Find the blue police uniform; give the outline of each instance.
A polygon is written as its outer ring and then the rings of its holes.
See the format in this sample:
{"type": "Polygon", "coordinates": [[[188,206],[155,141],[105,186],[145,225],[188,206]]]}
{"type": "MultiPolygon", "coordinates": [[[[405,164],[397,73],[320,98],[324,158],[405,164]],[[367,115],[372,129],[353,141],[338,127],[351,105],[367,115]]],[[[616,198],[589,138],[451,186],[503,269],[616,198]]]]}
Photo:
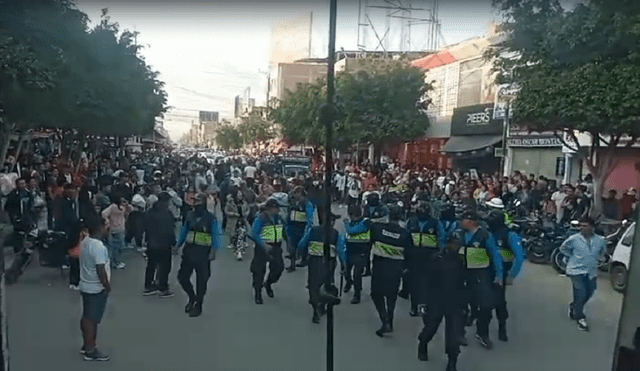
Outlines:
{"type": "MultiPolygon", "coordinates": [[[[306,198],[305,198],[299,202],[295,202],[290,206],[287,218],[286,230],[289,256],[291,264],[287,270],[291,271],[295,270],[296,257],[298,250],[300,241],[306,232],[313,227],[313,217],[315,209],[314,205],[306,198]]],[[[301,251],[302,265],[306,262],[307,257],[305,252],[301,251]]]]}
{"type": "Polygon", "coordinates": [[[352,284],[354,288],[354,295],[352,303],[356,304],[360,302],[362,287],[362,279],[369,257],[371,249],[371,238],[370,223],[368,219],[364,218],[357,220],[345,221],[345,233],[342,240],[345,244],[345,248],[347,252],[347,263],[345,273],[345,282],[346,280],[345,292],[349,291],[352,284]]]}
{"type": "Polygon", "coordinates": [[[255,253],[250,268],[253,278],[253,286],[255,290],[257,304],[261,304],[262,300],[261,295],[261,291],[264,286],[269,297],[273,297],[273,292],[270,286],[279,280],[284,269],[284,264],[282,254],[282,241],[284,237],[284,222],[281,217],[277,214],[271,217],[264,211],[254,221],[252,228],[252,237],[255,242],[255,253]],[[269,273],[265,283],[265,276],[268,262],[269,266],[269,273]]]}

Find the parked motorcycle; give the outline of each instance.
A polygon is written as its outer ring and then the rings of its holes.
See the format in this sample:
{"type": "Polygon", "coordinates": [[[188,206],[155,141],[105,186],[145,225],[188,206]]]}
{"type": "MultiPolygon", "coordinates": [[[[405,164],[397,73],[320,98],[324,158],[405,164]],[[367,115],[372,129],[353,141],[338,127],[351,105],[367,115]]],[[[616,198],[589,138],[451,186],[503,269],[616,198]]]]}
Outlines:
{"type": "Polygon", "coordinates": [[[13,284],[21,276],[32,261],[34,251],[38,250],[40,264],[43,266],[59,268],[63,274],[63,267],[67,252],[63,249],[61,243],[66,237],[64,232],[49,230],[39,230],[35,229],[26,235],[26,238],[22,248],[15,256],[13,263],[5,272],[5,279],[8,284],[13,284]]]}
{"type": "Polygon", "coordinates": [[[539,227],[536,231],[537,235],[533,236],[527,243],[526,250],[527,258],[531,263],[542,264],[552,261],[552,255],[554,250],[561,245],[564,240],[577,231],[577,230],[570,228],[570,225],[561,225],[551,220],[541,220],[539,227]]]}

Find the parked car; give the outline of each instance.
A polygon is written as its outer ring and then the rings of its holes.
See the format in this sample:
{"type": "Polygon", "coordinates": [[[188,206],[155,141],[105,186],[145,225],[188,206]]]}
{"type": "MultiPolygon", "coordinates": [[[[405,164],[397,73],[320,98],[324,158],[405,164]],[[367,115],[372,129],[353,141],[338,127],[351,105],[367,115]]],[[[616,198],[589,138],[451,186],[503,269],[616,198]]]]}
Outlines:
{"type": "Polygon", "coordinates": [[[635,227],[636,223],[631,223],[616,246],[613,253],[610,274],[610,278],[613,289],[619,292],[623,292],[625,291],[628,279],[628,270],[635,232],[635,227]]]}

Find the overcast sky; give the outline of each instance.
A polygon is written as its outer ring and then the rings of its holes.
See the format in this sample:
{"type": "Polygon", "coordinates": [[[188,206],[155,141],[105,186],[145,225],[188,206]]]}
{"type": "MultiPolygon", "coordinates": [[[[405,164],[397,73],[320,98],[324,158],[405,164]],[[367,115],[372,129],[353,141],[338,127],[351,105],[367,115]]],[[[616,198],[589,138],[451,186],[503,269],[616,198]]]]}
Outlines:
{"type": "MultiPolygon", "coordinates": [[[[112,20],[118,22],[122,28],[141,32],[137,42],[145,47],[142,53],[150,65],[160,73],[169,95],[169,105],[174,108],[165,117],[165,127],[175,141],[188,131],[192,120],[197,121],[198,110],[220,112],[221,118],[232,118],[234,97],[242,94],[247,87],[251,87],[251,97],[256,99],[256,105],[264,105],[269,67],[271,28],[279,22],[289,20],[305,12],[313,12],[312,57],[327,57],[329,1],[308,0],[294,1],[229,1],[172,2],[152,0],[145,1],[77,0],[78,8],[88,14],[93,23],[99,20],[102,8],[108,8],[112,20]]],[[[471,37],[486,35],[490,21],[499,19],[492,9],[489,0],[475,0],[466,4],[453,0],[440,0],[438,16],[442,25],[440,45],[455,43],[471,37]]],[[[355,50],[357,45],[358,2],[354,0],[338,0],[338,24],[336,50],[355,50]]],[[[417,25],[411,28],[411,50],[424,50],[426,43],[426,26],[417,25]]],[[[384,11],[371,8],[370,15],[378,33],[383,34],[385,28],[384,11]]],[[[398,29],[393,23],[390,49],[399,50],[398,29]]],[[[431,8],[432,0],[412,0],[413,8],[431,8]]],[[[412,11],[412,17],[421,18],[428,16],[427,10],[412,11]]],[[[369,0],[370,5],[382,4],[382,0],[369,0]]],[[[376,46],[371,35],[368,45],[372,48],[376,46]]]]}

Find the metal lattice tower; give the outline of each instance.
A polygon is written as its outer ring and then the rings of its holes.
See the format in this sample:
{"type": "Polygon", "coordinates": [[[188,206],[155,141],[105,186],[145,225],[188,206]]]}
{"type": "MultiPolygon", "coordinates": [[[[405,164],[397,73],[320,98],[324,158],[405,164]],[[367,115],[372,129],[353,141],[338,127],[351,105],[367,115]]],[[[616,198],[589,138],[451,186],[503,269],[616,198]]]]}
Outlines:
{"type": "Polygon", "coordinates": [[[401,52],[420,51],[437,51],[440,28],[440,23],[438,19],[438,6],[439,0],[359,0],[357,43],[357,47],[360,52],[375,51],[381,50],[385,53],[394,49],[401,52]],[[414,32],[414,39],[412,44],[412,30],[413,26],[423,26],[424,32],[414,32]],[[414,7],[413,3],[423,3],[424,7],[414,7]],[[380,20],[383,16],[380,11],[384,11],[384,23],[380,20]]]}

